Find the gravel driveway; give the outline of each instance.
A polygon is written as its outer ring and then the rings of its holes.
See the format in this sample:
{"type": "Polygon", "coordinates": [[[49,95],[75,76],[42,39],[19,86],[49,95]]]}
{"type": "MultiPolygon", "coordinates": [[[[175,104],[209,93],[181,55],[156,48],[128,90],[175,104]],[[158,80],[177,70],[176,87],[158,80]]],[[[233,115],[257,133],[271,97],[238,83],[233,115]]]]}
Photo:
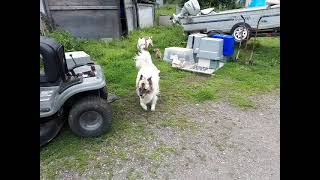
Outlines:
{"type": "MultiPolygon", "coordinates": [[[[107,163],[99,168],[88,168],[85,173],[81,175],[71,172],[61,172],[59,177],[62,179],[86,179],[90,178],[97,179],[163,179],[204,180],[209,179],[220,180],[231,180],[236,179],[251,180],[275,180],[280,179],[280,99],[279,90],[270,94],[252,98],[253,101],[257,104],[256,108],[247,109],[243,109],[233,106],[226,102],[207,102],[199,104],[186,104],[168,112],[143,113],[138,115],[142,120],[148,122],[146,129],[154,134],[156,138],[141,143],[139,149],[144,148],[148,148],[143,155],[138,156],[134,153],[128,153],[129,157],[125,160],[116,159],[111,168],[107,163]],[[159,152],[148,156],[153,158],[145,158],[151,152],[159,152]]],[[[127,147],[128,150],[137,147],[133,144],[127,147]]]]}
{"type": "Polygon", "coordinates": [[[176,135],[161,131],[159,137],[163,137],[163,141],[169,141],[176,145],[178,152],[175,156],[171,157],[169,162],[160,170],[160,179],[224,179],[267,180],[273,180],[280,179],[280,102],[279,93],[253,98],[258,105],[256,109],[246,110],[242,110],[225,103],[216,103],[210,102],[193,106],[187,105],[178,109],[180,113],[185,115],[192,120],[198,122],[202,125],[199,132],[195,135],[188,136],[182,139],[175,138],[176,135]]]}

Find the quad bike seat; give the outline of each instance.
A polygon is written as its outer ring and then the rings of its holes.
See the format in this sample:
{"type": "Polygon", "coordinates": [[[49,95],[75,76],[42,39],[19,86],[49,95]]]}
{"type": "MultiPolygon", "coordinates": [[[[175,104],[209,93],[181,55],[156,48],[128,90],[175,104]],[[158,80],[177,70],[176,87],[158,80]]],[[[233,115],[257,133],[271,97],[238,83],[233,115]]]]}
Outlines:
{"type": "Polygon", "coordinates": [[[40,85],[48,83],[58,83],[61,81],[65,81],[67,77],[66,76],[68,69],[66,63],[66,61],[64,51],[64,47],[52,39],[45,37],[41,36],[40,39],[40,57],[43,57],[44,69],[44,74],[40,74],[40,85]]]}

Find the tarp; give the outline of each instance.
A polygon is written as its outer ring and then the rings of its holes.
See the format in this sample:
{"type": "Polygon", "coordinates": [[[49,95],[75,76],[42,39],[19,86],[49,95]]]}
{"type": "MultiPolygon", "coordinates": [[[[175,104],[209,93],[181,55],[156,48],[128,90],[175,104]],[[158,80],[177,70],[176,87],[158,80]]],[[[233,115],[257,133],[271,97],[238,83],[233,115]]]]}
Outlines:
{"type": "Polygon", "coordinates": [[[255,7],[266,6],[267,4],[266,5],[266,0],[252,0],[250,4],[249,3],[249,7],[255,7]]]}
{"type": "Polygon", "coordinates": [[[280,4],[280,0],[252,0],[250,4],[249,3],[249,7],[257,7],[269,5],[276,5],[280,4]]]}

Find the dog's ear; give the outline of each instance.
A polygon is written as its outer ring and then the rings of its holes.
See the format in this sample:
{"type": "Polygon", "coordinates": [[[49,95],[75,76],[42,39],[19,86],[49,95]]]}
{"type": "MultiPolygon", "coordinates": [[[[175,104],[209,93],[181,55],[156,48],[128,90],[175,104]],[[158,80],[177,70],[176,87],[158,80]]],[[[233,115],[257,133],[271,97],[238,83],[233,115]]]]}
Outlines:
{"type": "Polygon", "coordinates": [[[151,79],[153,77],[148,78],[147,80],[149,83],[149,90],[152,91],[153,89],[153,84],[151,79]]]}
{"type": "Polygon", "coordinates": [[[152,81],[151,78],[153,77],[150,77],[146,80],[148,81],[150,85],[152,85],[152,81]]]}
{"type": "Polygon", "coordinates": [[[140,75],[140,80],[142,80],[143,76],[144,75],[140,75]]]}
{"type": "Polygon", "coordinates": [[[150,36],[150,39],[152,39],[152,36],[150,36]]]}

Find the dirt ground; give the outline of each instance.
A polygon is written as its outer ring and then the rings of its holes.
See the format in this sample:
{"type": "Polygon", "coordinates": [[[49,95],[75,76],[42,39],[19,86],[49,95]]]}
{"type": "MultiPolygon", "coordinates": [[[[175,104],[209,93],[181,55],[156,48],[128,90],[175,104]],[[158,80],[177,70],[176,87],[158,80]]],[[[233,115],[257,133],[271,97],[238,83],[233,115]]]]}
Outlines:
{"type": "MultiPolygon", "coordinates": [[[[148,122],[148,130],[157,137],[150,140],[146,139],[142,147],[149,147],[145,155],[153,149],[151,148],[157,148],[151,156],[151,158],[145,158],[143,152],[140,157],[135,153],[130,153],[126,160],[117,160],[112,166],[112,171],[110,171],[111,167],[105,164],[98,168],[87,169],[85,173],[81,175],[66,171],[61,173],[59,179],[120,179],[188,179],[192,180],[199,179],[204,180],[208,179],[223,180],[233,179],[272,180],[280,179],[280,96],[278,91],[270,94],[252,98],[257,105],[254,109],[243,109],[233,106],[226,102],[207,102],[199,104],[186,104],[170,111],[171,113],[158,112],[141,114],[139,117],[148,122]],[[170,119],[180,119],[177,121],[170,121],[170,119]]],[[[132,145],[128,145],[128,150],[132,145]]],[[[101,157],[105,156],[101,153],[101,157]]]]}

